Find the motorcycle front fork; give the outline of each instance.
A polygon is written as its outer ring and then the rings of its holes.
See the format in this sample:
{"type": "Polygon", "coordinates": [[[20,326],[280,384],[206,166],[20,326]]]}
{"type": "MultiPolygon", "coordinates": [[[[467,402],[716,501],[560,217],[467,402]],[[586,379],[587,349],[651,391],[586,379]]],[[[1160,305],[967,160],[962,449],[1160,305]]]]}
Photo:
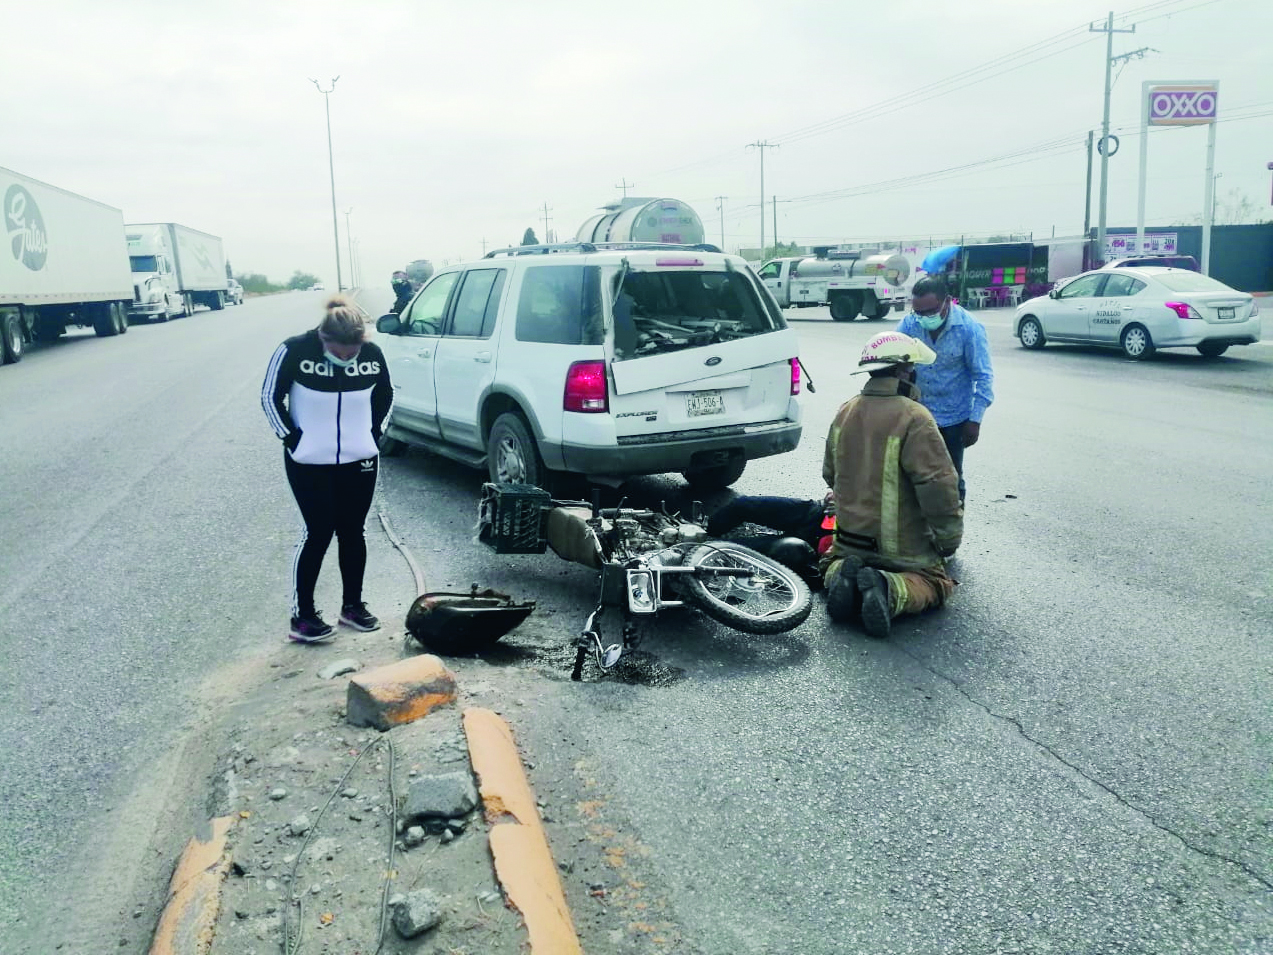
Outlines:
{"type": "Polygon", "coordinates": [[[599,620],[604,610],[604,604],[599,606],[590,614],[581,633],[575,641],[576,655],[571,674],[572,681],[578,682],[582,680],[582,671],[585,658],[590,650],[594,655],[598,666],[603,672],[612,668],[619,660],[624,652],[634,648],[641,642],[636,622],[625,613],[622,628],[622,643],[606,645],[602,643],[599,620]]]}

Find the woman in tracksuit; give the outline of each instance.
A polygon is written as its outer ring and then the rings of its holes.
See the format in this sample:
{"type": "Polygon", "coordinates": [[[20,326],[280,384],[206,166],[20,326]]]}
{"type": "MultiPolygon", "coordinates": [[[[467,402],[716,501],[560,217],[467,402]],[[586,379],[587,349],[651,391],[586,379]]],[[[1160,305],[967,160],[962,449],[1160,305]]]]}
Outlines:
{"type": "Polygon", "coordinates": [[[290,639],[308,644],[332,639],[334,631],[314,606],[314,593],[321,565],[333,534],[337,537],[343,596],[340,623],[362,631],[378,630],[379,622],[363,601],[362,587],[366,561],[364,526],[376,485],[380,434],[393,400],[388,366],[378,345],[365,341],[365,318],[361,308],[341,295],[328,300],[325,316],[317,328],[283,342],[272,355],[260,396],[267,419],[284,445],[285,471],[305,525],[293,562],[293,598],[290,639]]]}

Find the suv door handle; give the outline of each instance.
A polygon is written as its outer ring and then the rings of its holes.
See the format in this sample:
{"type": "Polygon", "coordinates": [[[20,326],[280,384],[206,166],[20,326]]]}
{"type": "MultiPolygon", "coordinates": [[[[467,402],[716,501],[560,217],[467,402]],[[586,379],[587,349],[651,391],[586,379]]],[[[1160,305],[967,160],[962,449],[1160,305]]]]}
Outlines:
{"type": "Polygon", "coordinates": [[[475,353],[474,360],[478,362],[489,363],[493,357],[490,351],[482,351],[475,353]]]}
{"type": "Polygon", "coordinates": [[[429,347],[417,352],[418,357],[423,358],[427,358],[431,356],[431,350],[429,347]]]}

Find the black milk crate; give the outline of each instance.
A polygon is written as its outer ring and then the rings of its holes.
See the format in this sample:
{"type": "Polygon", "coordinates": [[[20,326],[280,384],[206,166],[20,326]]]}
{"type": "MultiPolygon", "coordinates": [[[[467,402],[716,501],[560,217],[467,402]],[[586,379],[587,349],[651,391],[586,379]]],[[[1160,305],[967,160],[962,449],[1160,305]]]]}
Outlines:
{"type": "Polygon", "coordinates": [[[489,530],[484,527],[482,539],[499,554],[543,554],[547,548],[547,541],[544,533],[547,513],[551,498],[547,491],[531,485],[496,483],[484,485],[483,506],[489,505],[489,530]]]}

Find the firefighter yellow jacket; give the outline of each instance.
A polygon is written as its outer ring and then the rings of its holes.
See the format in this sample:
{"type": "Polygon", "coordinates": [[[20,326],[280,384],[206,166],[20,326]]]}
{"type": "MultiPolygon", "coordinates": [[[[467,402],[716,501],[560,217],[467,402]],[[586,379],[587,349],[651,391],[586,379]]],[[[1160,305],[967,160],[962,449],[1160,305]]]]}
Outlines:
{"type": "Polygon", "coordinates": [[[824,457],[823,477],[836,496],[836,540],[828,558],[855,554],[882,569],[902,571],[942,565],[942,554],[951,555],[961,542],[963,525],[957,475],[932,414],[918,402],[919,389],[894,377],[869,378],[862,392],[841,406],[829,430],[824,457]]]}

